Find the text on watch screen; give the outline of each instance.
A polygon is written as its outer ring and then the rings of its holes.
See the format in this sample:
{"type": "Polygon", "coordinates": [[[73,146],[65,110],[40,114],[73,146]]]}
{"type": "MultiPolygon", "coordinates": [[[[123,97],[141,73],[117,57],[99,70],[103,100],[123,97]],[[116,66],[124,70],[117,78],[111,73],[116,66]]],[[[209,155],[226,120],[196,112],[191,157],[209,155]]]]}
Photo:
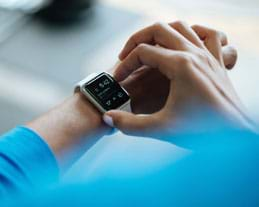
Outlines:
{"type": "Polygon", "coordinates": [[[106,110],[116,109],[125,103],[129,100],[129,96],[126,93],[117,82],[107,75],[106,74],[102,74],[94,80],[86,85],[85,88],[102,107],[106,110]]]}

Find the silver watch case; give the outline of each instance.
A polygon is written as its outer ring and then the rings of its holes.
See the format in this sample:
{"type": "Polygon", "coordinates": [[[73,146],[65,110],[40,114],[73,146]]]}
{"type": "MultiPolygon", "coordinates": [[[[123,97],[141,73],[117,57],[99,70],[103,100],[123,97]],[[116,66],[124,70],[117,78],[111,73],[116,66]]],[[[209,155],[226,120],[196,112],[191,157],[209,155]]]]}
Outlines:
{"type": "MultiPolygon", "coordinates": [[[[92,96],[85,88],[86,83],[87,84],[101,74],[104,73],[110,76],[112,76],[112,75],[106,72],[101,72],[103,73],[93,73],[88,76],[84,79],[79,82],[75,85],[74,92],[75,93],[80,91],[83,95],[84,94],[87,99],[102,113],[106,113],[108,111],[102,107],[92,96]]],[[[130,104],[131,100],[129,99],[128,101],[116,109],[117,110],[121,110],[129,112],[131,112],[131,106],[130,104]]],[[[121,87],[125,92],[128,96],[129,95],[127,91],[122,87],[121,87]]]]}

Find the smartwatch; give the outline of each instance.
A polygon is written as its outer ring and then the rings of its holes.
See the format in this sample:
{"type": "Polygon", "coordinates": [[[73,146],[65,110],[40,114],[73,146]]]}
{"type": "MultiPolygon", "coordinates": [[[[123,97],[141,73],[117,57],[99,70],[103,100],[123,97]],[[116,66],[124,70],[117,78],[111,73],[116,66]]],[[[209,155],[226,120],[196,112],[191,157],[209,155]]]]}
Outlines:
{"type": "Polygon", "coordinates": [[[126,90],[108,73],[106,72],[99,73],[101,74],[94,73],[88,76],[84,79],[78,83],[77,83],[75,87],[74,92],[80,92],[85,95],[86,98],[102,113],[115,109],[120,110],[131,112],[130,99],[130,97],[126,90]]]}

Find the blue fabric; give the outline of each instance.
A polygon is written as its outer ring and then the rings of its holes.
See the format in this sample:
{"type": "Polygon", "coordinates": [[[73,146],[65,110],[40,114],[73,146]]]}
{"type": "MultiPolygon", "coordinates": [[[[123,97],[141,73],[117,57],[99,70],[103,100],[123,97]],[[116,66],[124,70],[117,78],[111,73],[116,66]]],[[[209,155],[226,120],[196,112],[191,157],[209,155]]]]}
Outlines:
{"type": "Polygon", "coordinates": [[[14,129],[0,137],[0,195],[2,198],[12,193],[19,192],[24,192],[40,186],[47,185],[58,180],[58,170],[57,163],[53,154],[47,144],[36,133],[29,129],[21,126],[14,129]]]}
{"type": "MultiPolygon", "coordinates": [[[[60,183],[50,188],[43,188],[58,179],[58,171],[57,164],[51,151],[47,145],[39,136],[29,129],[23,127],[19,127],[2,136],[0,140],[0,179],[1,183],[0,190],[3,197],[11,190],[26,190],[28,194],[22,197],[16,197],[10,202],[5,202],[1,199],[0,206],[40,206],[44,207],[51,206],[138,206],[201,206],[258,206],[259,202],[258,194],[259,190],[259,136],[245,132],[226,133],[226,132],[204,135],[205,139],[202,143],[208,138],[213,142],[207,142],[206,147],[201,147],[189,156],[174,163],[168,163],[162,167],[138,177],[124,176],[115,176],[110,174],[94,179],[89,178],[84,181],[80,181],[76,183],[60,183]],[[33,190],[35,186],[40,188],[33,190]]],[[[189,142],[196,142],[201,136],[188,135],[189,138],[194,140],[189,142]]],[[[109,163],[117,167],[118,163],[109,163]]],[[[124,163],[126,168],[128,163],[124,163]]]]}

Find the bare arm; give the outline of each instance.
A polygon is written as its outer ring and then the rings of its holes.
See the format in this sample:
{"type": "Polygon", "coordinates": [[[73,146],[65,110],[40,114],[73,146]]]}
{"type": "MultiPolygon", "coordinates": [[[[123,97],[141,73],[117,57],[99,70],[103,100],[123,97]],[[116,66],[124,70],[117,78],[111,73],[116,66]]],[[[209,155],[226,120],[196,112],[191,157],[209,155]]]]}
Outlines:
{"type": "Polygon", "coordinates": [[[28,127],[38,133],[48,144],[54,153],[59,164],[61,169],[64,170],[70,165],[78,158],[90,147],[110,130],[109,128],[105,126],[102,122],[101,114],[93,107],[83,95],[77,93],[67,99],[62,103],[47,113],[43,115],[37,119],[27,124],[27,128],[28,127]]]}

